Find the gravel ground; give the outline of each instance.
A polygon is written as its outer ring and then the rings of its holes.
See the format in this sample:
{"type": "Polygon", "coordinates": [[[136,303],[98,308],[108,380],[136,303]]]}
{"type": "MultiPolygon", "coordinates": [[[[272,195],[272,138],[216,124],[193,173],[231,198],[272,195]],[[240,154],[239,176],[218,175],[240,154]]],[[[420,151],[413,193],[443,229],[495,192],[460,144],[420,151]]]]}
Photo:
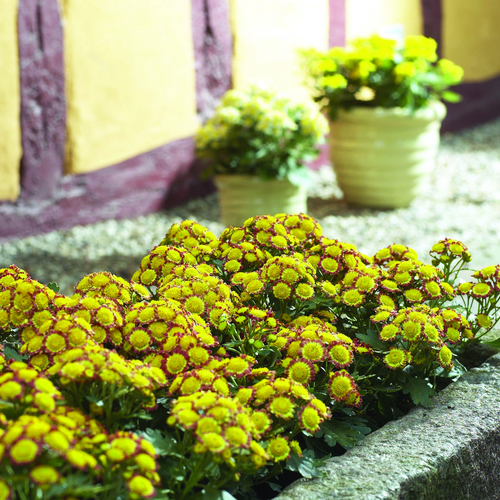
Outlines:
{"type": "MultiPolygon", "coordinates": [[[[314,181],[309,192],[309,214],[319,220],[326,236],[357,245],[359,250],[369,255],[394,242],[405,244],[415,249],[423,261],[428,260],[428,251],[433,244],[444,237],[459,239],[467,245],[473,256],[472,267],[479,268],[500,262],[500,119],[478,127],[443,137],[434,173],[428,180],[423,193],[409,208],[393,210],[375,210],[349,206],[344,202],[331,168],[324,167],[314,173],[314,181]]],[[[63,293],[72,293],[72,287],[86,274],[101,270],[107,270],[127,278],[136,270],[142,257],[163,238],[171,224],[187,219],[194,219],[218,235],[222,230],[217,203],[217,194],[213,194],[167,211],[127,220],[111,220],[83,227],[78,226],[66,231],[54,232],[13,241],[0,245],[0,269],[13,263],[29,272],[31,276],[43,282],[59,281],[63,293]]]]}

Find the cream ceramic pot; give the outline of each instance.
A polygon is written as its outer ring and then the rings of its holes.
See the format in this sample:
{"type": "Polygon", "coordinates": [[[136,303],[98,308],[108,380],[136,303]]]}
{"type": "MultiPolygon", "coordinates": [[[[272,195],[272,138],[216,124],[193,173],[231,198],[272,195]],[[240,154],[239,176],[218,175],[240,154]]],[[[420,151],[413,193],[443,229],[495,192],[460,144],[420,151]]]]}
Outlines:
{"type": "Polygon", "coordinates": [[[407,207],[421,190],[423,180],[432,171],[440,138],[439,134],[441,123],[446,113],[446,107],[440,102],[436,101],[414,113],[402,108],[355,108],[349,111],[341,110],[337,119],[330,126],[330,157],[341,189],[347,202],[354,204],[379,208],[392,208],[407,207]]]}
{"type": "Polygon", "coordinates": [[[241,226],[246,219],[258,215],[285,213],[298,213],[307,211],[307,194],[305,186],[297,186],[286,180],[264,180],[256,176],[242,175],[216,175],[214,180],[219,193],[219,200],[222,223],[228,226],[241,226]]]}

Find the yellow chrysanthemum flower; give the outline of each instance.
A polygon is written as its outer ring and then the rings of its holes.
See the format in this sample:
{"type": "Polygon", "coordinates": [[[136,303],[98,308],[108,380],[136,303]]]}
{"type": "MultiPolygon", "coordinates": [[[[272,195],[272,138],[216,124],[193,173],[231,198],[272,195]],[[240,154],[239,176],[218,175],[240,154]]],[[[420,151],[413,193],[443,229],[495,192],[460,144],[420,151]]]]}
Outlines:
{"type": "Polygon", "coordinates": [[[287,440],[281,436],[277,436],[269,441],[267,448],[267,451],[271,459],[276,462],[284,461],[289,457],[291,450],[287,440]]]}
{"type": "Polygon", "coordinates": [[[321,419],[317,409],[311,406],[306,406],[300,415],[299,420],[299,424],[301,428],[307,431],[313,435],[319,428],[320,422],[321,424],[321,419]]]}
{"type": "Polygon", "coordinates": [[[294,414],[295,405],[289,397],[283,396],[279,396],[274,398],[271,402],[269,406],[269,411],[280,418],[287,420],[293,418],[294,414]]]}
{"type": "Polygon", "coordinates": [[[11,498],[11,490],[7,483],[2,479],[0,479],[0,500],[7,500],[11,498]]]}
{"type": "Polygon", "coordinates": [[[407,361],[407,357],[406,352],[402,349],[392,348],[388,354],[384,358],[384,362],[386,366],[392,369],[402,368],[406,365],[407,361]]]}
{"type": "Polygon", "coordinates": [[[221,435],[217,433],[211,432],[204,434],[200,437],[201,441],[206,447],[210,451],[213,453],[221,453],[228,447],[228,443],[221,435]]]}
{"type": "Polygon", "coordinates": [[[134,494],[144,498],[149,498],[155,495],[155,489],[153,483],[148,478],[139,475],[135,475],[130,480],[127,485],[130,492],[134,494]]]}

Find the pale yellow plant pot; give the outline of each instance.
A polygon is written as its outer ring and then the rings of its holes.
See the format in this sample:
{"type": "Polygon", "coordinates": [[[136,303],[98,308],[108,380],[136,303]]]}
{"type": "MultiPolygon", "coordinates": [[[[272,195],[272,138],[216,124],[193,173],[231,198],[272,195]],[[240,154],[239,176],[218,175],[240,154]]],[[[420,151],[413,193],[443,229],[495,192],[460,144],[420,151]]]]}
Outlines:
{"type": "Polygon", "coordinates": [[[446,107],[438,101],[412,114],[408,110],[401,108],[355,108],[349,111],[341,110],[337,119],[330,124],[330,156],[339,186],[344,194],[344,199],[349,203],[377,208],[394,208],[407,207],[419,193],[422,187],[422,182],[433,169],[440,138],[439,134],[441,123],[446,113],[446,107]]]}
{"type": "Polygon", "coordinates": [[[222,223],[227,226],[242,226],[246,219],[258,215],[274,215],[280,213],[298,213],[307,211],[307,192],[305,186],[296,186],[287,180],[264,180],[256,176],[242,175],[217,175],[214,180],[219,193],[219,199],[222,223]]]}

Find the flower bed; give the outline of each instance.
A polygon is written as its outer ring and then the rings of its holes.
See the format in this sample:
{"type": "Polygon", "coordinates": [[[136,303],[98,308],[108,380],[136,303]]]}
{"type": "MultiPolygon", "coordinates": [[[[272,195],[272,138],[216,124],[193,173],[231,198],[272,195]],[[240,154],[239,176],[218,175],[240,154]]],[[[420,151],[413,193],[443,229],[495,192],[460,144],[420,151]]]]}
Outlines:
{"type": "Polygon", "coordinates": [[[458,273],[471,258],[464,244],[446,238],[432,247],[433,265],[423,264],[411,248],[394,244],[369,257],[359,253],[354,246],[324,237],[318,223],[307,215],[283,215],[250,218],[243,227],[226,229],[219,238],[191,220],[172,226],[161,243],[143,258],[130,283],[103,271],[83,277],[71,298],[59,294],[55,285],[43,286],[14,266],[0,270],[0,325],[4,347],[0,387],[0,499],[7,498],[206,498],[264,498],[281,489],[284,469],[292,477],[322,478],[320,467],[329,455],[351,447],[371,431],[400,416],[414,405],[430,406],[436,387],[459,377],[466,370],[456,357],[466,345],[476,341],[497,322],[500,266],[490,266],[475,273],[472,283],[455,284],[458,273]]]}

